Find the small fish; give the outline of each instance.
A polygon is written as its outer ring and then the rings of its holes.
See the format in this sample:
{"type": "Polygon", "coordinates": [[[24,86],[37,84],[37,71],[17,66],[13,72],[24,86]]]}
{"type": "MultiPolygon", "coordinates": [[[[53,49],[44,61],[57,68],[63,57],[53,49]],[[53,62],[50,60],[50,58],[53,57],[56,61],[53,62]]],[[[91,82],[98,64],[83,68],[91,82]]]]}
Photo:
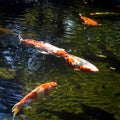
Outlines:
{"type": "Polygon", "coordinates": [[[45,53],[46,55],[46,53],[54,55],[58,57],[62,57],[66,54],[68,53],[63,49],[50,44],[42,41],[38,41],[31,39],[23,39],[19,34],[19,36],[20,44],[21,42],[26,44],[32,47],[34,47],[38,49],[39,50],[41,50],[38,52],[45,53]]]}
{"type": "Polygon", "coordinates": [[[90,18],[83,16],[80,14],[79,15],[82,20],[83,20],[86,25],[95,26],[101,25],[97,23],[98,22],[90,18]]]}
{"type": "Polygon", "coordinates": [[[100,54],[96,56],[99,56],[97,57],[103,58],[107,58],[107,56],[105,55],[100,54]]]}
{"type": "Polygon", "coordinates": [[[112,12],[94,12],[90,13],[90,15],[120,15],[120,13],[112,12]]]}
{"type": "Polygon", "coordinates": [[[13,106],[12,110],[13,114],[13,120],[14,118],[18,112],[19,112],[21,107],[28,103],[38,100],[41,98],[42,98],[49,95],[52,90],[57,86],[57,83],[55,82],[48,82],[50,83],[45,83],[40,85],[30,92],[17,103],[13,106]]]}
{"type": "Polygon", "coordinates": [[[68,64],[72,67],[73,67],[74,70],[81,71],[94,72],[98,72],[99,70],[97,67],[89,62],[88,61],[76,56],[70,54],[66,54],[66,56],[64,58],[68,64]]]}
{"type": "Polygon", "coordinates": [[[111,70],[116,70],[116,68],[114,67],[110,67],[111,70]]]}

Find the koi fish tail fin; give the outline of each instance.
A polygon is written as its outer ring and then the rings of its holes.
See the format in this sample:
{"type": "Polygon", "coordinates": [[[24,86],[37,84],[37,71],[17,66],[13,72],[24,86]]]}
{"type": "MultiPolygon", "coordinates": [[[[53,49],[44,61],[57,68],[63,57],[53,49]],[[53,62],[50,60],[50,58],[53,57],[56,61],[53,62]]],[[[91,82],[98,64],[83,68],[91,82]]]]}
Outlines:
{"type": "Polygon", "coordinates": [[[18,37],[19,41],[19,45],[23,39],[21,35],[19,33],[18,37]]]}
{"type": "Polygon", "coordinates": [[[13,115],[13,120],[14,120],[15,117],[18,112],[19,112],[22,105],[19,103],[18,103],[14,105],[12,109],[13,115]]]}

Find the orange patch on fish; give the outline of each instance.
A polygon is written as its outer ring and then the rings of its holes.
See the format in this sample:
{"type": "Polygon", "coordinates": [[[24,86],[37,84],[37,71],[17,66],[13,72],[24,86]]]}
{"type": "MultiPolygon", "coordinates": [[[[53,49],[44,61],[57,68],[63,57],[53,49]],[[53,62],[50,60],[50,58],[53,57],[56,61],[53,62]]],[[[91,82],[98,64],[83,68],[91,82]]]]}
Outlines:
{"type": "Polygon", "coordinates": [[[57,54],[63,56],[67,54],[67,52],[63,50],[57,50],[57,54]]]}
{"type": "Polygon", "coordinates": [[[90,71],[90,69],[89,69],[83,65],[80,66],[81,71],[90,71]]]}
{"type": "MultiPolygon", "coordinates": [[[[25,98],[20,101],[22,105],[22,102],[24,105],[25,101],[25,100],[32,99],[37,99],[37,93],[33,91],[31,92],[26,96],[24,97],[25,98]]],[[[27,102],[27,101],[26,100],[26,102],[27,102]]]]}
{"type": "Polygon", "coordinates": [[[44,84],[40,86],[44,88],[45,95],[49,95],[49,90],[47,89],[51,86],[48,84],[44,84]]]}
{"type": "Polygon", "coordinates": [[[74,59],[70,58],[65,59],[70,63],[73,63],[74,61],[74,59]]]}

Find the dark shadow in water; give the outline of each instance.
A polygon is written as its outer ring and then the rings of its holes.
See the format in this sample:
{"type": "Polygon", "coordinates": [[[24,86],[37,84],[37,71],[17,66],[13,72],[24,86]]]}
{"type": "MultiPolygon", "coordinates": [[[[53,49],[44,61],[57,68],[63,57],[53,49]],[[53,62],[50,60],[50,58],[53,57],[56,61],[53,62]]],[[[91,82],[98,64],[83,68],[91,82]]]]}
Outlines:
{"type": "Polygon", "coordinates": [[[117,120],[114,118],[114,114],[112,114],[100,109],[100,108],[95,107],[91,107],[84,105],[82,105],[82,107],[85,113],[89,116],[91,116],[92,120],[117,120]]]}
{"type": "Polygon", "coordinates": [[[0,114],[1,112],[4,113],[10,113],[11,111],[11,109],[15,103],[17,103],[22,97],[21,92],[22,86],[18,84],[16,79],[15,78],[13,79],[0,79],[0,114]]]}
{"type": "Polygon", "coordinates": [[[120,6],[119,8],[120,2],[119,0],[87,0],[85,1],[89,3],[89,5],[91,5],[95,8],[100,8],[105,9],[109,11],[118,11],[119,13],[120,6]]]}
{"type": "Polygon", "coordinates": [[[64,111],[56,111],[44,109],[42,110],[50,113],[51,113],[59,117],[64,120],[117,120],[114,118],[114,114],[112,114],[105,112],[105,111],[95,107],[91,107],[84,105],[82,105],[82,106],[84,113],[75,114],[71,112],[69,112],[62,110],[64,111]]]}
{"type": "Polygon", "coordinates": [[[110,51],[106,50],[103,52],[103,55],[107,56],[104,58],[105,57],[101,57],[101,58],[96,56],[94,53],[90,52],[88,53],[90,54],[85,54],[88,52],[83,52],[82,55],[83,53],[82,57],[83,55],[86,59],[94,61],[98,61],[107,62],[109,66],[108,67],[115,70],[116,72],[120,73],[120,60],[114,55],[115,54],[110,51]]]}
{"type": "Polygon", "coordinates": [[[5,16],[5,18],[8,17],[12,17],[12,18],[16,17],[22,13],[26,8],[30,8],[31,7],[35,4],[35,0],[31,1],[33,0],[30,0],[30,3],[29,0],[10,0],[12,1],[6,0],[0,0],[0,19],[4,19],[5,16]]]}
{"type": "Polygon", "coordinates": [[[115,71],[120,73],[120,62],[116,57],[111,51],[105,51],[105,53],[103,53],[107,56],[106,60],[109,64],[109,67],[115,68],[115,71]]]}

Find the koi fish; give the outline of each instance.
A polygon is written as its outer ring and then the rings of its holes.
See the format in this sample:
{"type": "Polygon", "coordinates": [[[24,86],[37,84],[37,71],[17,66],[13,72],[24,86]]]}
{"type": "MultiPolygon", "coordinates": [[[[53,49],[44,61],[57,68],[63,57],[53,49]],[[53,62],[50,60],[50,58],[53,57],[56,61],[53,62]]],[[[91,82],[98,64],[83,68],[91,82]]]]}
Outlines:
{"type": "Polygon", "coordinates": [[[13,120],[14,118],[18,112],[19,112],[21,107],[28,103],[38,100],[41,98],[42,98],[49,95],[52,90],[57,86],[57,83],[55,82],[48,82],[50,83],[45,83],[40,85],[30,92],[17,103],[13,106],[12,110],[13,114],[13,120]]]}
{"type": "Polygon", "coordinates": [[[66,54],[66,56],[64,58],[68,64],[72,67],[73,67],[74,70],[81,71],[94,72],[98,72],[99,70],[97,67],[89,62],[88,61],[76,56],[70,54],[66,54]]]}
{"type": "Polygon", "coordinates": [[[20,37],[19,36],[20,42],[22,42],[29,45],[39,49],[41,50],[45,50],[43,51],[53,55],[61,57],[65,59],[68,64],[69,62],[69,66],[70,64],[74,69],[75,70],[82,71],[86,71],[95,72],[99,71],[96,66],[95,66],[87,61],[83,59],[70,54],[65,51],[64,49],[60,48],[59,48],[48,43],[46,43],[42,41],[38,41],[30,39],[23,39],[20,37]]]}
{"type": "Polygon", "coordinates": [[[38,51],[39,49],[41,53],[46,54],[50,54],[54,55],[58,57],[62,57],[66,54],[68,53],[64,50],[65,49],[59,48],[57,47],[48,43],[42,41],[38,41],[31,39],[23,39],[19,34],[19,38],[20,42],[27,44],[32,47],[34,47],[38,49],[38,51]]]}
{"type": "Polygon", "coordinates": [[[102,54],[100,54],[96,56],[99,56],[97,57],[103,58],[107,58],[107,56],[102,54]]]}
{"type": "Polygon", "coordinates": [[[96,23],[98,22],[90,18],[83,16],[80,14],[79,13],[80,18],[84,21],[84,24],[92,26],[97,26],[101,24],[96,23]]]}

